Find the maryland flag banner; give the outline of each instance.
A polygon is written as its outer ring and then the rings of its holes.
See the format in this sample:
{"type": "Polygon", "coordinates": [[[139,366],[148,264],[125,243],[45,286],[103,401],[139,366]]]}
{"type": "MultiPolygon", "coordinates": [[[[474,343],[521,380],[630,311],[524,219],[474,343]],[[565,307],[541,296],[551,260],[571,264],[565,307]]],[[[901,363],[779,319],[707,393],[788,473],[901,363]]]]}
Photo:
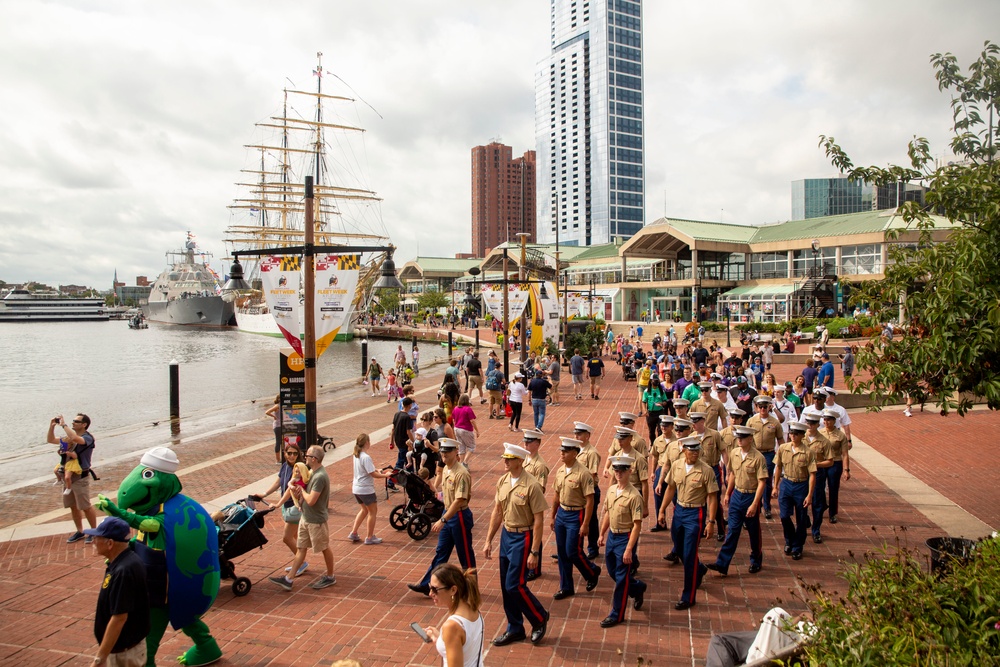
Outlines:
{"type": "Polygon", "coordinates": [[[304,355],[300,336],[302,329],[300,294],[301,272],[301,258],[297,256],[265,256],[262,260],[260,266],[262,285],[266,303],[276,323],[284,337],[300,356],[304,355]]]}
{"type": "Polygon", "coordinates": [[[322,355],[350,317],[360,273],[360,255],[321,255],[316,258],[316,296],[314,305],[316,337],[316,359],[322,355]]]}
{"type": "MultiPolygon", "coordinates": [[[[508,309],[509,321],[512,323],[520,317],[528,301],[529,290],[530,284],[510,283],[508,287],[508,309]]],[[[504,287],[502,283],[484,283],[481,288],[483,298],[490,312],[496,319],[503,321],[503,293],[504,287]]]]}

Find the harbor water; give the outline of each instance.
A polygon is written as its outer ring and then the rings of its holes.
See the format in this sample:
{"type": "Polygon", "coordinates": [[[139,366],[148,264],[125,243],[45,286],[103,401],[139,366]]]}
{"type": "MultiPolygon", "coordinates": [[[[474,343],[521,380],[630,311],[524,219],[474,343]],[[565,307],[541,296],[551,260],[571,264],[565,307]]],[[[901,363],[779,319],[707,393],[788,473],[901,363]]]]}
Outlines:
{"type": "MultiPolygon", "coordinates": [[[[0,328],[0,347],[4,352],[0,373],[0,425],[0,487],[38,474],[59,462],[45,441],[49,420],[62,413],[68,421],[79,411],[89,415],[93,422],[91,429],[100,447],[103,435],[157,427],[164,430],[164,440],[169,439],[169,362],[179,362],[181,420],[190,415],[230,410],[249,401],[258,400],[251,414],[262,414],[278,390],[279,350],[289,347],[283,339],[242,333],[233,328],[219,329],[151,324],[147,330],[130,330],[124,321],[69,323],[8,323],[0,328]]],[[[317,384],[321,386],[361,378],[361,342],[357,339],[332,345],[317,363],[317,384]]],[[[398,344],[402,343],[409,359],[409,342],[371,340],[368,344],[368,356],[375,356],[385,369],[390,366],[398,344]]],[[[422,366],[445,357],[448,351],[439,344],[420,344],[422,366]]],[[[104,449],[100,455],[114,454],[104,449]]]]}

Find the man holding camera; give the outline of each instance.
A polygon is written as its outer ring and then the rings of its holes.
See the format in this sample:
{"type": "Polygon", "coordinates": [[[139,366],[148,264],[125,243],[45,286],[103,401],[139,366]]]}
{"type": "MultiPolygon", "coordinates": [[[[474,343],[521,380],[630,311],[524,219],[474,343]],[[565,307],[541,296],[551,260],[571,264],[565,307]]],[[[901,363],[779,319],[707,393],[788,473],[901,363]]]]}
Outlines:
{"type": "MultiPolygon", "coordinates": [[[[75,416],[70,425],[60,415],[50,420],[47,436],[48,444],[60,445],[60,438],[68,445],[65,454],[66,458],[78,460],[82,473],[73,473],[69,493],[62,494],[63,506],[69,509],[77,531],[67,539],[67,543],[74,543],[85,538],[81,519],[86,516],[91,529],[97,528],[96,513],[90,499],[91,460],[95,443],[93,436],[88,431],[91,421],[87,415],[80,413],[75,416]]],[[[93,537],[86,535],[86,544],[93,543],[93,537]]]]}

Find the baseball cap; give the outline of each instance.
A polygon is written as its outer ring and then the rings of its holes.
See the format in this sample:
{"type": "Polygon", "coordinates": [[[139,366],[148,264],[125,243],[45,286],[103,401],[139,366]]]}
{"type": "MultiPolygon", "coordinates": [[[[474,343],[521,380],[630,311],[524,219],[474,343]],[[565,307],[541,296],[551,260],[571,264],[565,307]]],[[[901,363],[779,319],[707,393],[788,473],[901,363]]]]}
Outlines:
{"type": "Polygon", "coordinates": [[[131,536],[131,530],[129,526],[123,519],[116,517],[106,517],[97,528],[88,528],[81,531],[86,535],[90,536],[107,538],[119,542],[128,542],[131,536]]]}

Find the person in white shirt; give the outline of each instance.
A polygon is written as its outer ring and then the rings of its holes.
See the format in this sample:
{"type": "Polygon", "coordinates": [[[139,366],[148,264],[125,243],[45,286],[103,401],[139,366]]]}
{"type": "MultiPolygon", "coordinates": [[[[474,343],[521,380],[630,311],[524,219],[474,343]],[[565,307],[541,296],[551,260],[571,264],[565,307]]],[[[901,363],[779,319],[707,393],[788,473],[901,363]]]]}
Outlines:
{"type": "Polygon", "coordinates": [[[789,401],[785,399],[786,387],[782,384],[776,383],[773,389],[775,394],[773,405],[774,411],[776,415],[781,423],[786,442],[789,438],[789,425],[793,422],[798,421],[797,412],[794,405],[789,401]]]}
{"type": "Polygon", "coordinates": [[[849,445],[852,445],[851,426],[851,419],[846,409],[835,402],[838,391],[830,387],[825,387],[826,399],[825,408],[836,411],[839,416],[834,427],[841,429],[847,437],[849,445]]]}

